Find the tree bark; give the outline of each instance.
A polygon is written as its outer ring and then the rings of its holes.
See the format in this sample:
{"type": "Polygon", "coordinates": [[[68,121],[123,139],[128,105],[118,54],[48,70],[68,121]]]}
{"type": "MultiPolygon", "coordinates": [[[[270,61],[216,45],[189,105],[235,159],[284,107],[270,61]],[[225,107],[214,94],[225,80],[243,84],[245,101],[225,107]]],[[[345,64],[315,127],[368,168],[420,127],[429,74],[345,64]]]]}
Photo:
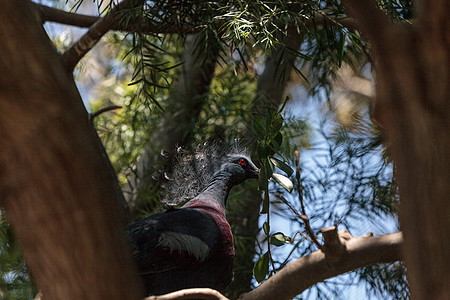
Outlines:
{"type": "Polygon", "coordinates": [[[45,299],[136,299],[142,295],[123,233],[123,224],[114,187],[101,146],[90,123],[89,118],[73,81],[64,70],[38,21],[32,11],[30,3],[24,0],[1,1],[0,10],[0,32],[3,42],[0,48],[0,148],[0,190],[1,204],[5,209],[21,245],[36,285],[41,289],[45,299]]]}
{"type": "Polygon", "coordinates": [[[373,45],[374,50],[377,85],[376,116],[384,127],[388,140],[389,148],[395,161],[401,201],[400,212],[400,222],[405,238],[405,259],[408,271],[408,278],[413,299],[450,299],[450,273],[447,268],[450,264],[450,206],[448,206],[450,157],[448,151],[450,144],[448,120],[449,81],[450,47],[448,40],[450,25],[448,14],[450,3],[444,0],[432,1],[417,1],[417,21],[412,25],[392,24],[371,2],[360,0],[348,0],[348,8],[359,23],[361,28],[373,45]]]}
{"type": "Polygon", "coordinates": [[[243,295],[239,298],[240,300],[287,299],[291,299],[311,286],[328,278],[334,277],[353,270],[369,265],[379,263],[393,262],[401,259],[401,253],[402,237],[401,233],[396,233],[382,236],[353,238],[347,234],[340,233],[339,239],[343,243],[335,246],[343,247],[336,250],[330,255],[327,251],[323,252],[319,250],[291,262],[276,274],[271,277],[258,287],[251,292],[243,295]]]}

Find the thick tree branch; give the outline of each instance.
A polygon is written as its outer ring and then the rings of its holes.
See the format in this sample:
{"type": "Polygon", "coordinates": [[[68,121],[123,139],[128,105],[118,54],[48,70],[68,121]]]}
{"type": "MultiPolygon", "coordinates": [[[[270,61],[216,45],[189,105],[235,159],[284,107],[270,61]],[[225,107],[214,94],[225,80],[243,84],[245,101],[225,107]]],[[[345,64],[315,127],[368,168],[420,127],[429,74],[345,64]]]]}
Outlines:
{"type": "Polygon", "coordinates": [[[151,296],[144,299],[145,300],[185,300],[189,299],[212,300],[228,300],[228,298],[224,296],[219,292],[215,290],[208,288],[195,288],[191,289],[186,289],[167,294],[158,296],[151,296]]]}
{"type": "Polygon", "coordinates": [[[88,119],[88,115],[73,81],[58,62],[57,53],[51,46],[41,26],[35,18],[29,1],[16,0],[12,1],[0,1],[0,35],[4,38],[0,52],[0,111],[2,116],[0,120],[0,205],[5,208],[8,219],[15,231],[34,281],[48,300],[57,299],[138,299],[142,294],[123,231],[123,217],[116,202],[117,196],[114,191],[114,181],[110,175],[102,147],[88,119]]]}
{"type": "Polygon", "coordinates": [[[396,164],[396,176],[399,186],[401,202],[399,217],[405,237],[405,258],[412,299],[450,299],[450,274],[446,266],[450,265],[449,247],[450,223],[448,202],[449,186],[449,159],[448,150],[450,145],[448,120],[449,116],[448,104],[449,94],[448,84],[449,80],[450,48],[448,41],[450,22],[448,16],[449,2],[444,0],[418,0],[415,5],[417,18],[412,25],[407,26],[386,21],[386,17],[376,8],[375,1],[346,0],[349,12],[361,25],[362,33],[366,35],[374,47],[376,78],[376,88],[375,115],[384,129],[391,154],[396,164]]]}
{"type": "Polygon", "coordinates": [[[339,233],[339,238],[346,251],[339,251],[339,256],[328,255],[320,250],[292,262],[251,292],[243,295],[239,299],[243,300],[282,299],[290,299],[299,294],[311,286],[328,278],[332,277],[372,264],[393,262],[401,259],[401,249],[403,241],[401,233],[396,233],[374,237],[368,237],[352,238],[347,232],[339,233]]]}

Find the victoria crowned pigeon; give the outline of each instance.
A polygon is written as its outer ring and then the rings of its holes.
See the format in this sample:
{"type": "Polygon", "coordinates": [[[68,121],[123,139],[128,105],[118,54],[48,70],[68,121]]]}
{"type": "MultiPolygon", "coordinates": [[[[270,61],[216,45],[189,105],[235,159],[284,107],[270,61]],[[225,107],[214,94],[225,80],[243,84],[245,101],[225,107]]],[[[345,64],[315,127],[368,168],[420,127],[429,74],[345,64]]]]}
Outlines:
{"type": "Polygon", "coordinates": [[[187,288],[206,287],[223,292],[232,280],[232,272],[233,258],[235,253],[232,234],[230,226],[226,219],[225,208],[228,195],[231,188],[249,178],[257,178],[259,170],[247,155],[240,153],[220,157],[214,160],[217,166],[206,181],[203,174],[197,174],[205,180],[204,188],[200,193],[180,208],[171,208],[167,210],[142,219],[130,225],[127,230],[132,244],[132,251],[147,293],[154,295],[163,294],[187,288]]]}

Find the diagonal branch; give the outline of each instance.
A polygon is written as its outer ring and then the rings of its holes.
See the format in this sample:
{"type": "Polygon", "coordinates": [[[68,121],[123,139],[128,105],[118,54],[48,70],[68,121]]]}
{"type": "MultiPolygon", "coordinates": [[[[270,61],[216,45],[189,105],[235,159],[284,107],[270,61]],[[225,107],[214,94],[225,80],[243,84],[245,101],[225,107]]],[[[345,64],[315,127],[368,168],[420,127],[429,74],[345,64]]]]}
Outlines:
{"type": "Polygon", "coordinates": [[[89,27],[93,25],[97,21],[101,18],[99,17],[93,16],[80,14],[69,12],[44,5],[43,4],[33,3],[39,11],[41,15],[43,22],[53,22],[80,27],[89,27]]]}
{"type": "MultiPolygon", "coordinates": [[[[338,243],[339,251],[334,251],[337,255],[328,255],[320,250],[293,261],[250,293],[241,295],[240,300],[267,299],[289,299],[301,293],[311,286],[328,278],[332,277],[366,266],[379,263],[385,263],[397,261],[402,259],[401,252],[403,241],[401,232],[374,237],[368,237],[368,236],[356,238],[351,237],[348,232],[340,232],[338,238],[341,241],[338,243]]],[[[333,230],[329,230],[331,241],[332,239],[333,230]]],[[[332,246],[325,243],[325,246],[332,246]]]]}
{"type": "Polygon", "coordinates": [[[94,45],[98,42],[105,33],[107,33],[120,18],[120,14],[119,13],[122,9],[136,7],[142,4],[144,0],[124,0],[116,6],[102,18],[98,19],[80,39],[68,50],[62,55],[61,59],[64,66],[67,71],[72,72],[76,65],[87,52],[92,49],[94,45]]]}

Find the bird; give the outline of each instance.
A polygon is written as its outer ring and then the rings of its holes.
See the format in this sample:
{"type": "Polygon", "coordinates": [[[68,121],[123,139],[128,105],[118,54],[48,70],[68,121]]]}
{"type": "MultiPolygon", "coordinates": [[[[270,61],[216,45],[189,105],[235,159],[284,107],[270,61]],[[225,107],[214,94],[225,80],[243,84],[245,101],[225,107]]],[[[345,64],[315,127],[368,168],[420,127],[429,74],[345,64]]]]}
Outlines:
{"type": "Polygon", "coordinates": [[[242,152],[220,156],[214,155],[204,155],[203,159],[198,159],[196,167],[188,170],[196,170],[197,174],[191,172],[189,178],[196,183],[191,182],[185,187],[181,184],[175,184],[173,190],[183,190],[185,195],[199,189],[198,194],[179,208],[170,207],[166,210],[146,217],[128,226],[127,233],[131,241],[132,252],[147,295],[160,295],[187,288],[211,288],[223,293],[233,279],[233,260],[235,253],[231,228],[226,218],[226,204],[229,193],[232,187],[250,178],[258,178],[259,170],[248,155],[242,152]]]}

